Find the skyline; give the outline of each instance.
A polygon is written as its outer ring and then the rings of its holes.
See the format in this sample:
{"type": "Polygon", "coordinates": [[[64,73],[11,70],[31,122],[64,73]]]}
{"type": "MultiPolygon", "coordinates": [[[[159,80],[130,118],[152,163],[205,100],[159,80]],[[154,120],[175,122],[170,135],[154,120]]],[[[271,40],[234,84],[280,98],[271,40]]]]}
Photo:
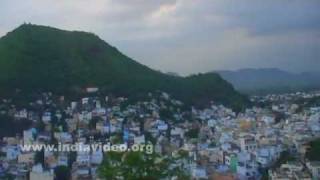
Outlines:
{"type": "Polygon", "coordinates": [[[216,70],[230,70],[245,68],[279,68],[290,72],[319,71],[320,63],[320,14],[319,10],[320,2],[316,0],[304,1],[294,0],[290,1],[286,0],[279,1],[271,0],[267,2],[248,0],[239,1],[227,0],[204,0],[200,1],[186,0],[167,1],[169,0],[155,1],[137,0],[133,2],[125,0],[117,1],[94,0],[89,2],[85,0],[56,2],[52,0],[32,0],[18,3],[14,0],[5,0],[0,2],[0,36],[4,35],[25,22],[35,24],[50,26],[68,30],[80,30],[95,33],[108,43],[116,47],[122,52],[135,60],[152,68],[166,72],[176,72],[183,75],[216,70]]]}

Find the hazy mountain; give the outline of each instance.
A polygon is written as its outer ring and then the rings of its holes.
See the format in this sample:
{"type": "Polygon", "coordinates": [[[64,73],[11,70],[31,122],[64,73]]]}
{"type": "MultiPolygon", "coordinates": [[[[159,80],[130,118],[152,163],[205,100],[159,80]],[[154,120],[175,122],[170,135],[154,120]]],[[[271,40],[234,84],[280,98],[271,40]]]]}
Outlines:
{"type": "Polygon", "coordinates": [[[282,92],[294,91],[301,90],[307,90],[311,89],[320,88],[320,83],[319,79],[320,77],[320,73],[292,73],[273,68],[267,68],[263,69],[243,69],[235,71],[214,71],[221,75],[224,79],[228,81],[238,90],[243,92],[252,93],[282,92]]]}
{"type": "Polygon", "coordinates": [[[136,96],[142,93],[159,90],[168,92],[177,98],[189,103],[196,104],[204,104],[211,100],[214,100],[234,107],[239,109],[248,102],[246,98],[233,89],[232,85],[225,81],[217,74],[213,73],[194,75],[187,77],[183,77],[168,75],[151,69],[138,63],[125,55],[92,33],[73,31],[65,31],[54,28],[36,25],[24,24],[0,39],[0,83],[2,93],[10,92],[14,89],[18,88],[23,90],[23,92],[33,92],[37,90],[47,90],[61,92],[76,92],[85,87],[92,86],[97,86],[101,89],[102,93],[111,93],[129,96],[136,96]]]}

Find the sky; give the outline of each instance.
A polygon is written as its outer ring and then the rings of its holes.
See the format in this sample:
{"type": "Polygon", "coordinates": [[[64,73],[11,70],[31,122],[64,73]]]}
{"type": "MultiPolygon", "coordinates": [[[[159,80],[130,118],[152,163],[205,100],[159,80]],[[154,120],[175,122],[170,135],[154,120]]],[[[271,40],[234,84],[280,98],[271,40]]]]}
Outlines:
{"type": "Polygon", "coordinates": [[[0,0],[0,36],[4,35],[25,22],[34,24],[51,26],[68,30],[77,30],[93,32],[131,58],[154,69],[166,72],[174,72],[185,75],[216,70],[232,70],[244,68],[278,68],[293,72],[320,71],[320,0],[22,0],[0,0]]]}

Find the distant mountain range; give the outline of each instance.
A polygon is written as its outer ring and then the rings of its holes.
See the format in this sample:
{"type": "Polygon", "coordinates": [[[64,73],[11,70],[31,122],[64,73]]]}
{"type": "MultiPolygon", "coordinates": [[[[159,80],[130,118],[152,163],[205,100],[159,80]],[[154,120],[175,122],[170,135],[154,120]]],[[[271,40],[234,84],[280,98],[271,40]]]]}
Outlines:
{"type": "Polygon", "coordinates": [[[267,93],[278,93],[294,91],[307,90],[317,89],[320,88],[320,73],[313,72],[297,73],[292,73],[284,71],[279,69],[273,68],[266,68],[262,69],[242,69],[235,71],[213,71],[216,73],[220,74],[223,78],[229,82],[238,90],[242,92],[249,93],[256,93],[260,94],[267,93]]]}
{"type": "Polygon", "coordinates": [[[158,90],[167,92],[171,94],[176,98],[182,100],[186,103],[203,105],[213,100],[230,106],[238,110],[248,104],[248,99],[239,93],[227,82],[215,73],[210,73],[194,75],[186,77],[180,77],[159,72],[142,65],[123,54],[118,50],[102,40],[97,36],[91,33],[75,31],[66,31],[50,27],[27,24],[24,24],[6,35],[0,39],[0,94],[7,94],[18,88],[24,92],[46,91],[67,92],[75,93],[86,87],[99,87],[101,93],[111,93],[116,95],[133,96],[137,96],[142,93],[157,91],[158,90]]]}

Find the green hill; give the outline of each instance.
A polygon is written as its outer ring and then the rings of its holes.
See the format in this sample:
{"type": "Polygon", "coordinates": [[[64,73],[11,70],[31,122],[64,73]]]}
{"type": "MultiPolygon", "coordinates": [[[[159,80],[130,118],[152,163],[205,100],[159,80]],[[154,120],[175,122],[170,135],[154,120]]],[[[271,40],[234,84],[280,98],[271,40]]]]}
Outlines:
{"type": "Polygon", "coordinates": [[[3,92],[19,88],[26,92],[38,90],[47,90],[64,92],[90,86],[97,86],[104,92],[130,96],[145,92],[160,90],[168,92],[177,98],[189,103],[198,104],[202,104],[214,100],[231,106],[238,109],[247,104],[247,99],[234,90],[232,86],[221,78],[219,75],[212,73],[195,75],[187,77],[181,77],[171,76],[151,69],[138,63],[125,55],[95,35],[90,33],[75,31],[66,31],[44,26],[25,24],[19,27],[0,39],[0,85],[3,92]]]}

